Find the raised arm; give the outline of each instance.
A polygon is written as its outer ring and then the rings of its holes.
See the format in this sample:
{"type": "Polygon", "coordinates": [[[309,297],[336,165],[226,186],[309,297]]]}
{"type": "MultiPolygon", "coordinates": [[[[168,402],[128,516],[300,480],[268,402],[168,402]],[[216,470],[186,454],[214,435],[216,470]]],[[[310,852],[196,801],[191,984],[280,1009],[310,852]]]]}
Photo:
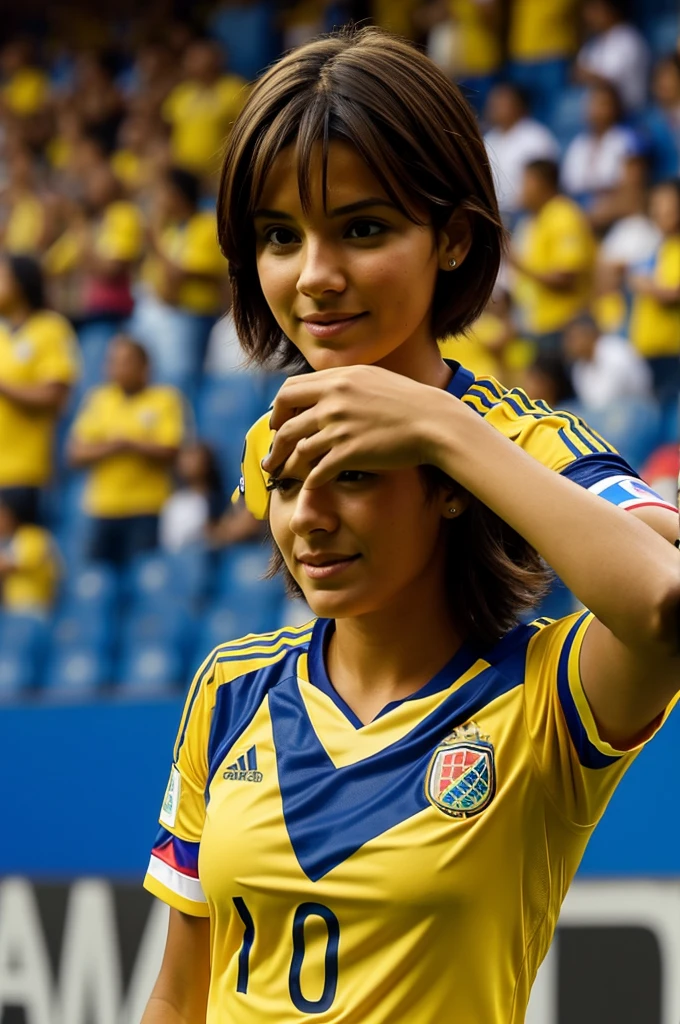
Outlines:
{"type": "MultiPolygon", "coordinates": [[[[293,473],[296,458],[315,465],[304,486],[318,486],[345,468],[382,470],[421,464],[435,464],[502,517],[537,549],[573,592],[596,616],[583,648],[582,667],[584,689],[604,738],[614,745],[629,746],[648,727],[680,689],[680,553],[641,522],[537,462],[461,402],[446,393],[374,367],[353,367],[297,379],[282,402],[274,404],[273,427],[280,427],[279,451],[296,448],[284,471],[293,473]],[[288,402],[299,412],[289,419],[288,402]]],[[[273,473],[277,452],[275,443],[271,465],[265,464],[273,473]]]]}

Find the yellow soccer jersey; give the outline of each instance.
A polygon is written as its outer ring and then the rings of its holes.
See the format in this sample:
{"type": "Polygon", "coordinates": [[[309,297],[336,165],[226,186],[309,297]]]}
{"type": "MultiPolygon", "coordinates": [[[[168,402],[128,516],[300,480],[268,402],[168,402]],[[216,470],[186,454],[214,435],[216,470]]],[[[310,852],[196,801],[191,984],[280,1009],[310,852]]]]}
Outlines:
{"type": "Polygon", "coordinates": [[[513,289],[514,297],[523,312],[527,330],[536,333],[554,332],[561,329],[588,304],[590,296],[590,281],[596,257],[596,242],[586,217],[577,204],[567,197],[558,195],[546,203],[539,213],[529,219],[514,237],[520,258],[529,270],[542,273],[555,272],[567,272],[577,274],[577,286],[573,291],[557,292],[518,271],[513,289]]]}
{"type": "MultiPolygon", "coordinates": [[[[85,397],[72,429],[75,438],[88,442],[104,442],[123,438],[133,441],[143,441],[171,447],[179,447],[184,431],[183,405],[181,395],[171,386],[153,386],[129,396],[116,384],[107,384],[91,390],[85,397]]],[[[158,513],[172,491],[171,468],[134,451],[123,451],[101,460],[91,469],[85,496],[85,508],[90,515],[110,518],[158,513]]]]}
{"type": "MultiPolygon", "coordinates": [[[[680,301],[665,306],[652,296],[638,295],[634,300],[631,317],[630,336],[635,348],[646,358],[669,356],[680,356],[680,301]]],[[[663,242],[653,261],[652,274],[655,285],[675,289],[680,287],[680,234],[668,238],[663,242]]]]}
{"type": "MultiPolygon", "coordinates": [[[[48,383],[72,384],[78,378],[80,367],[77,340],[73,330],[66,318],[53,311],[34,311],[19,328],[13,331],[6,325],[0,325],[0,378],[9,385],[26,386],[48,383]]],[[[4,396],[0,396],[0,486],[42,486],[48,482],[51,472],[52,443],[56,417],[53,413],[30,410],[4,396]]]]}
{"type": "Polygon", "coordinates": [[[323,657],[335,624],[330,619],[218,646],[203,664],[188,695],[145,886],[174,908],[211,919],[211,983],[206,1024],[293,1024],[313,1017],[328,1024],[437,1024],[454,1019],[467,1024],[522,1024],[535,973],[549,946],[563,900],[591,833],[636,751],[619,752],[600,739],[579,679],[579,651],[591,617],[588,612],[552,623],[547,619],[517,628],[483,654],[464,645],[431,681],[409,698],[388,704],[372,722],[364,726],[332,688],[323,657]]]}
{"type": "Polygon", "coordinates": [[[219,164],[220,155],[225,139],[247,96],[247,83],[238,75],[225,75],[212,85],[205,87],[195,81],[185,81],[174,88],[163,105],[162,115],[172,126],[171,149],[176,163],[198,174],[215,171],[219,164]]]}
{"type": "MultiPolygon", "coordinates": [[[[217,228],[215,214],[208,212],[198,212],[183,224],[170,224],[162,231],[160,243],[163,254],[166,258],[177,265],[189,275],[180,286],[177,301],[179,307],[196,314],[217,314],[221,308],[222,291],[219,279],[225,277],[227,272],[227,263],[220,250],[217,238],[217,228]]],[[[142,272],[143,280],[163,298],[164,269],[160,261],[152,255],[145,261],[142,272]]]]}
{"type": "Polygon", "coordinates": [[[14,564],[14,570],[7,575],[2,586],[2,603],[5,608],[19,612],[48,610],[54,600],[60,573],[60,561],[51,535],[44,529],[35,525],[25,524],[18,528],[6,550],[14,564]]]}
{"type": "MultiPolygon", "coordinates": [[[[644,483],[613,447],[572,413],[552,410],[544,401],[533,401],[519,388],[507,389],[491,376],[478,377],[455,361],[445,359],[453,373],[447,391],[473,408],[503,434],[547,467],[560,473],[627,510],[651,503],[676,511],[644,483]]],[[[258,519],[267,519],[269,496],[267,488],[269,477],[261,467],[261,461],[268,453],[274,434],[269,427],[270,412],[266,412],[251,428],[245,440],[240,483],[232,498],[235,503],[243,495],[248,510],[258,519]]]]}
{"type": "Polygon", "coordinates": [[[562,57],[569,57],[576,50],[578,43],[578,21],[576,0],[515,0],[510,21],[509,38],[509,50],[511,59],[526,62],[542,61],[562,57]]]}

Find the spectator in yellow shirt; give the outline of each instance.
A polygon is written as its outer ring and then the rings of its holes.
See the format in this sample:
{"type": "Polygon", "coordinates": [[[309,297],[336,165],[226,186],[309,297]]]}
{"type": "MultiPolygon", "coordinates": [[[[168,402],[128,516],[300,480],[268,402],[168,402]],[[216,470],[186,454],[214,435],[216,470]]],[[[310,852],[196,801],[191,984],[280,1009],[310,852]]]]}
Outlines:
{"type": "Polygon", "coordinates": [[[578,16],[579,0],[514,0],[509,6],[508,53],[512,80],[524,90],[530,101],[532,113],[540,120],[549,123],[555,102],[567,83],[570,61],[576,51],[578,42],[578,16]]]}
{"type": "Polygon", "coordinates": [[[11,147],[7,161],[7,184],[0,194],[0,245],[4,251],[13,254],[40,255],[53,236],[54,200],[43,193],[38,184],[34,159],[28,147],[18,144],[11,147]]]}
{"type": "Polygon", "coordinates": [[[141,341],[150,353],[156,380],[172,383],[185,391],[194,384],[201,370],[209,333],[224,307],[227,264],[219,249],[214,212],[199,210],[200,182],[194,174],[180,168],[170,168],[156,190],[154,208],[150,213],[148,238],[149,254],[142,268],[142,283],[130,325],[131,333],[141,341]]]}
{"type": "Polygon", "coordinates": [[[0,591],[2,608],[11,612],[42,615],[48,613],[54,601],[60,574],[60,559],[53,540],[48,531],[36,525],[23,522],[12,501],[0,500],[0,591]]]}
{"type": "Polygon", "coordinates": [[[121,565],[138,553],[157,547],[159,513],[171,491],[171,471],[183,436],[183,405],[181,396],[173,387],[149,385],[149,362],[146,350],[129,336],[119,334],[110,344],[108,363],[108,382],[86,394],[72,429],[68,447],[68,458],[72,467],[89,469],[89,478],[85,493],[85,510],[92,519],[88,553],[90,558],[121,565]]]}
{"type": "Polygon", "coordinates": [[[674,179],[654,187],[650,199],[650,217],[661,233],[662,240],[654,256],[643,266],[629,276],[628,285],[634,297],[630,325],[630,337],[637,350],[647,361],[652,372],[655,393],[662,403],[677,406],[677,397],[680,390],[680,179],[674,179]]]}
{"type": "Polygon", "coordinates": [[[521,320],[521,329],[536,342],[540,351],[555,354],[560,352],[562,329],[587,305],[591,293],[596,253],[596,242],[586,216],[577,204],[558,191],[559,166],[550,160],[535,160],[526,165],[523,177],[521,207],[530,214],[515,230],[508,260],[515,272],[513,295],[521,320]]]}
{"type": "Polygon", "coordinates": [[[8,498],[15,502],[23,520],[35,520],[38,516],[40,489],[46,486],[51,477],[53,436],[57,419],[79,374],[79,359],[75,335],[68,321],[60,314],[46,308],[41,270],[36,261],[28,256],[8,256],[0,260],[0,424],[0,499],[8,498]]]}
{"type": "Polygon", "coordinates": [[[246,81],[239,76],[223,73],[223,58],[219,45],[211,40],[201,39],[191,43],[185,52],[184,67],[186,78],[171,91],[162,108],[162,115],[171,127],[171,148],[174,163],[200,176],[212,177],[217,171],[223,146],[231,125],[240,111],[246,98],[246,81]]]}

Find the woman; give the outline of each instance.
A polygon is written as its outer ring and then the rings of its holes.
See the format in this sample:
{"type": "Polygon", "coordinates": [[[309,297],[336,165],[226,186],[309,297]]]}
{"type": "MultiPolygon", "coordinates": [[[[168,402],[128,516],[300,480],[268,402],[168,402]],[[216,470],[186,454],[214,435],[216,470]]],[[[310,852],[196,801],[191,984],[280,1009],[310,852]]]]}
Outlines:
{"type": "MultiPolygon", "coordinates": [[[[495,282],[503,239],[487,156],[474,117],[459,92],[431,62],[407,45],[373,30],[318,40],[283,59],[256,84],[229,139],[218,202],[220,241],[229,261],[235,323],[245,350],[260,365],[319,370],[374,363],[435,387],[446,388],[544,464],[628,510],[673,542],[678,534],[678,513],[645,486],[613,448],[573,415],[557,412],[516,390],[509,391],[492,377],[476,377],[456,362],[442,360],[435,341],[467,330],[487,303],[495,282]],[[348,313],[361,314],[342,324],[337,318],[348,313]],[[336,217],[335,208],[361,206],[336,217]],[[278,211],[282,217],[267,217],[266,210],[278,211]]],[[[267,468],[277,467],[293,449],[307,421],[300,417],[274,438],[268,412],[250,429],[245,448],[241,486],[248,509],[261,520],[267,516],[267,476],[260,464],[274,445],[267,468]]],[[[279,428],[295,409],[293,380],[279,392],[274,423],[279,428]]],[[[319,377],[319,393],[327,397],[332,380],[319,377]]]]}
{"type": "MultiPolygon", "coordinates": [[[[476,231],[441,232],[401,215],[388,196],[369,193],[329,236],[323,203],[309,202],[316,228],[304,236],[318,257],[302,266],[337,275],[327,288],[309,276],[290,292],[286,267],[300,230],[296,166],[287,192],[285,166],[265,168],[255,266],[262,325],[269,309],[273,347],[286,335],[330,369],[288,381],[276,403],[272,424],[279,429],[273,463],[288,463],[270,482],[270,527],[288,571],[320,619],[315,625],[225,644],[206,659],[187,698],[146,885],[172,906],[165,959],[143,1023],[298,1021],[317,1013],[326,1021],[435,1021],[455,1007],[461,1021],[521,1022],[535,972],[547,949],[562,900],[595,823],[634,752],[656,730],[675,692],[680,665],[675,619],[680,598],[680,556],[650,530],[530,458],[450,388],[462,369],[441,363],[429,327],[435,313],[449,330],[460,329],[481,297],[493,232],[475,250],[476,231]],[[537,550],[593,612],[551,624],[516,626],[517,615],[541,593],[544,576],[537,550]],[[465,288],[442,313],[441,276],[472,253],[465,288]],[[342,264],[354,266],[362,253],[364,291],[345,288],[342,264]],[[337,365],[332,346],[352,361],[392,361],[392,367],[337,365]],[[327,310],[311,309],[316,288],[327,310]],[[426,295],[412,293],[414,274],[426,295]]],[[[328,145],[328,219],[363,169],[334,140],[328,145]]],[[[568,420],[558,418],[553,433],[566,432],[568,420]]],[[[308,194],[318,187],[313,161],[308,194]]]]}

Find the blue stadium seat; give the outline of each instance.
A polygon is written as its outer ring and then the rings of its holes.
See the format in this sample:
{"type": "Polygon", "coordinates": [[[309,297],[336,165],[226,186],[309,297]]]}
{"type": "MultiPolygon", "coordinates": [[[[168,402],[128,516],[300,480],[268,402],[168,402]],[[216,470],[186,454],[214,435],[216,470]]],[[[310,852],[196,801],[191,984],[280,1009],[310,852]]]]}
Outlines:
{"type": "Polygon", "coordinates": [[[267,407],[263,403],[263,389],[259,375],[242,372],[218,378],[206,378],[201,387],[197,402],[197,425],[200,436],[218,443],[227,431],[231,430],[234,425],[240,428],[249,426],[267,407]]]}
{"type": "Polygon", "coordinates": [[[50,696],[67,699],[96,695],[101,688],[111,683],[111,667],[109,658],[97,646],[85,644],[66,644],[63,648],[53,647],[49,660],[45,684],[46,691],[50,696]]]}
{"type": "Polygon", "coordinates": [[[118,692],[143,696],[176,691],[186,683],[186,673],[183,659],[177,650],[162,641],[149,643],[133,644],[123,650],[117,673],[118,681],[118,692]]]}
{"type": "Polygon", "coordinates": [[[133,606],[125,612],[121,627],[121,642],[124,648],[152,644],[165,645],[181,654],[185,654],[193,632],[194,621],[185,608],[178,604],[160,602],[155,606],[133,606]]]}
{"type": "Polygon", "coordinates": [[[276,607],[264,608],[261,604],[258,610],[245,609],[240,605],[218,605],[210,610],[204,617],[194,651],[194,669],[200,664],[214,647],[249,634],[271,631],[277,628],[279,618],[276,607]]]}
{"type": "Polygon", "coordinates": [[[87,606],[90,608],[96,606],[102,610],[112,610],[117,600],[119,587],[118,575],[114,569],[106,565],[97,563],[89,563],[71,574],[67,579],[62,604],[70,609],[87,606]]]}
{"type": "Polygon", "coordinates": [[[36,671],[36,661],[25,653],[15,649],[2,649],[0,651],[0,703],[23,696],[35,683],[36,671]]]}
{"type": "Polygon", "coordinates": [[[61,649],[79,645],[93,646],[101,650],[110,650],[116,638],[116,622],[109,609],[101,604],[83,602],[76,605],[67,606],[59,612],[52,626],[52,643],[61,649]]]}
{"type": "Polygon", "coordinates": [[[177,602],[194,608],[205,594],[209,566],[209,553],[200,545],[192,545],[177,553],[157,551],[140,555],[133,560],[126,573],[124,581],[124,592],[127,598],[137,604],[155,604],[162,601],[166,606],[177,602]]]}
{"type": "Polygon", "coordinates": [[[42,618],[33,615],[5,611],[0,616],[0,651],[4,652],[11,651],[27,656],[38,657],[43,654],[49,637],[49,628],[47,622],[42,618]]]}
{"type": "Polygon", "coordinates": [[[270,549],[268,544],[258,543],[249,543],[236,546],[225,551],[215,566],[215,590],[218,595],[240,602],[252,595],[256,598],[261,597],[265,602],[269,599],[277,600],[281,596],[283,589],[282,580],[264,580],[270,561],[270,549]]]}

